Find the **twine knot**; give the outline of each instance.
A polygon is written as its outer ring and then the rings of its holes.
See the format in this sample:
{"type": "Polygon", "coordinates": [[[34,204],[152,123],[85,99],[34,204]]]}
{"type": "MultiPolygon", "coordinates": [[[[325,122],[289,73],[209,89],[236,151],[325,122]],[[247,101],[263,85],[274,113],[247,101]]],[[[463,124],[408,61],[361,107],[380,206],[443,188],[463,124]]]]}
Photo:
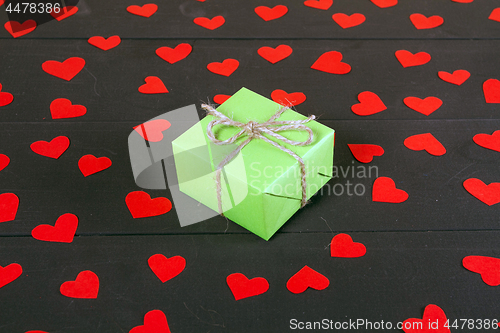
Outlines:
{"type": "Polygon", "coordinates": [[[295,158],[299,162],[301,173],[301,185],[302,191],[301,208],[305,206],[307,202],[306,198],[307,194],[306,173],[305,164],[301,157],[289,149],[280,144],[269,139],[262,134],[267,134],[279,141],[295,146],[302,146],[309,145],[314,140],[314,135],[311,129],[303,124],[305,124],[317,118],[313,114],[304,120],[276,121],[284,111],[290,109],[285,106],[279,109],[268,121],[261,123],[250,121],[246,123],[237,122],[223,114],[219,112],[211,106],[203,103],[201,107],[208,112],[206,113],[217,118],[211,121],[207,127],[207,136],[214,144],[221,145],[233,144],[241,136],[246,135],[247,139],[243,142],[232,152],[221,161],[217,167],[216,172],[216,188],[219,214],[223,215],[222,209],[221,192],[221,174],[222,168],[232,160],[248,143],[254,139],[260,139],[265,141],[284,152],[295,158]],[[218,140],[213,131],[213,127],[217,125],[234,126],[242,129],[238,133],[225,140],[218,140]],[[277,132],[291,130],[305,131],[309,134],[307,140],[303,141],[288,140],[277,132]]]}

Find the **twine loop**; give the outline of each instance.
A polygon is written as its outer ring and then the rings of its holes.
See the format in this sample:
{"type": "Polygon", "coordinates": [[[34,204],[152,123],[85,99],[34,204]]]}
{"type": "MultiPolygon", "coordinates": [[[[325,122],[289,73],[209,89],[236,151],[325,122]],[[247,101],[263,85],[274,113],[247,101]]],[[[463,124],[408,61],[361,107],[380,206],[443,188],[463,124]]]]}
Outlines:
{"type": "Polygon", "coordinates": [[[313,115],[303,120],[276,121],[284,111],[290,109],[285,106],[281,108],[266,122],[260,123],[253,121],[242,123],[234,120],[219,112],[211,106],[203,103],[201,107],[208,112],[206,113],[217,118],[211,121],[207,127],[207,136],[215,145],[225,145],[234,143],[239,138],[246,135],[247,139],[221,161],[217,167],[216,172],[216,188],[219,214],[223,215],[222,209],[221,190],[221,172],[223,167],[227,164],[250,142],[254,139],[260,139],[265,141],[284,152],[295,158],[299,162],[301,173],[301,185],[302,191],[301,208],[305,206],[307,202],[306,198],[307,194],[306,171],[304,162],[301,157],[289,149],[280,144],[269,139],[262,134],[267,134],[277,140],[293,146],[303,146],[311,144],[314,138],[312,130],[304,124],[317,118],[313,115]],[[212,129],[217,125],[233,126],[241,129],[238,133],[225,140],[218,140],[212,129]],[[289,140],[276,132],[287,131],[287,130],[304,131],[308,132],[308,138],[304,141],[289,140]]]}

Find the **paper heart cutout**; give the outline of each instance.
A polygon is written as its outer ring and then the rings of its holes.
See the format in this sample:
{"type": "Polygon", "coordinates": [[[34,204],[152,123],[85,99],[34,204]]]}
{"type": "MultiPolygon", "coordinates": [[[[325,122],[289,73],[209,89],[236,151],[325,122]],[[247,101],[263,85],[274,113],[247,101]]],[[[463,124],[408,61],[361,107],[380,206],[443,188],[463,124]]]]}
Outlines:
{"type": "Polygon", "coordinates": [[[79,273],[74,281],[67,281],[63,283],[60,287],[60,291],[62,295],[72,298],[93,299],[97,298],[99,289],[99,279],[97,275],[93,272],[89,270],[86,270],[79,273]]]}
{"type": "Polygon", "coordinates": [[[192,46],[187,43],[181,43],[174,48],[166,47],[166,46],[156,49],[156,54],[162,59],[166,61],[171,64],[175,63],[187,57],[192,51],[192,46]]]}
{"type": "Polygon", "coordinates": [[[306,96],[304,93],[300,92],[288,93],[286,91],[279,89],[275,89],[271,94],[271,96],[272,100],[284,106],[294,106],[298,105],[302,103],[306,100],[306,96]]]}
{"type": "MultiPolygon", "coordinates": [[[[478,145],[485,148],[500,152],[500,130],[496,130],[492,135],[484,134],[477,134],[473,137],[473,141],[478,145]]],[[[1,166],[0,169],[1,171],[1,166]]]]}
{"type": "Polygon", "coordinates": [[[413,318],[408,319],[403,322],[402,328],[405,333],[449,333],[450,329],[443,326],[447,323],[447,318],[443,310],[439,306],[432,304],[428,304],[424,310],[423,319],[413,318]],[[437,327],[431,326],[437,321],[437,327]]]}
{"type": "Polygon", "coordinates": [[[230,95],[219,94],[214,96],[213,101],[218,104],[222,104],[228,99],[232,96],[230,95]]]}
{"type": "Polygon", "coordinates": [[[334,74],[348,74],[351,70],[351,66],[348,64],[341,61],[343,57],[341,52],[335,51],[329,51],[321,55],[313,64],[311,68],[321,71],[334,74]]]}
{"type": "Polygon", "coordinates": [[[16,216],[18,210],[19,204],[19,198],[13,193],[4,193],[0,195],[0,222],[5,222],[14,220],[16,216]]]}
{"type": "Polygon", "coordinates": [[[469,178],[463,182],[463,186],[468,192],[479,200],[486,204],[490,206],[494,205],[500,202],[500,183],[491,183],[488,185],[476,178],[469,178]]]}
{"type": "Polygon", "coordinates": [[[353,241],[350,235],[341,233],[333,237],[331,241],[330,247],[331,253],[331,257],[354,258],[360,257],[366,255],[366,247],[361,243],[357,242],[353,242],[353,241]]]}
{"type": "Polygon", "coordinates": [[[234,273],[227,276],[226,280],[227,284],[231,291],[236,301],[246,298],[254,296],[260,295],[268,291],[269,287],[269,283],[265,278],[259,277],[248,279],[244,274],[240,273],[234,273]]]}
{"type": "Polygon", "coordinates": [[[148,264],[150,268],[153,272],[163,283],[175,277],[181,273],[185,268],[186,264],[186,260],[181,256],[176,256],[169,258],[166,257],[162,254],[156,254],[151,256],[148,260],[148,264]]]}
{"type": "Polygon", "coordinates": [[[0,154],[0,171],[1,171],[8,166],[10,162],[10,158],[6,155],[4,154],[0,154]]]}
{"type": "Polygon", "coordinates": [[[225,59],[222,63],[218,62],[214,62],[210,63],[207,65],[207,69],[213,73],[229,77],[239,66],[239,61],[235,59],[227,58],[229,59],[225,59]]]}
{"type": "Polygon", "coordinates": [[[9,21],[4,24],[4,28],[15,38],[17,38],[27,34],[35,30],[37,26],[37,25],[36,21],[30,19],[22,23],[22,24],[16,21],[9,21]]]}
{"type": "Polygon", "coordinates": [[[130,13],[147,18],[151,16],[157,11],[158,7],[156,4],[145,4],[142,6],[134,5],[128,6],[126,10],[130,13]]]}
{"type": "Polygon", "coordinates": [[[46,224],[39,225],[32,230],[32,237],[38,240],[51,242],[55,242],[70,243],[72,242],[78,226],[78,217],[73,214],[67,213],[60,216],[56,221],[54,226],[46,224]]]}
{"type": "Polygon", "coordinates": [[[85,177],[96,173],[104,170],[108,168],[112,165],[112,161],[107,157],[102,157],[98,158],[90,154],[88,154],[83,156],[79,159],[78,164],[80,170],[85,177]]]}
{"type": "Polygon", "coordinates": [[[288,280],[286,286],[289,291],[296,294],[304,292],[309,287],[316,290],[322,290],[328,287],[331,282],[323,275],[306,265],[288,280]]]}
{"type": "Polygon", "coordinates": [[[64,6],[66,7],[61,7],[59,11],[59,12],[56,13],[53,9],[50,13],[50,15],[58,21],[60,21],[67,18],[68,17],[73,15],[78,11],[78,7],[74,6],[64,6]]]}
{"type": "Polygon", "coordinates": [[[333,4],[333,0],[306,0],[305,2],[304,0],[304,5],[309,7],[318,9],[325,10],[329,9],[332,5],[333,4]]]}
{"type": "Polygon", "coordinates": [[[492,286],[496,286],[500,285],[500,259],[491,257],[481,256],[468,256],[463,258],[462,262],[464,267],[469,270],[476,273],[480,274],[483,281],[488,285],[492,286]]]}
{"type": "Polygon", "coordinates": [[[48,157],[52,158],[57,159],[67,150],[70,144],[69,138],[65,136],[59,136],[48,142],[43,140],[34,142],[30,146],[31,150],[37,154],[48,157]]]}
{"type": "Polygon", "coordinates": [[[404,140],[404,145],[409,149],[417,151],[424,150],[430,154],[436,156],[441,156],[445,154],[446,150],[444,146],[430,133],[421,134],[415,135],[409,137],[404,140]]]}
{"type": "Polygon", "coordinates": [[[488,18],[495,21],[500,22],[500,7],[493,9],[493,10],[490,14],[488,18]]]}
{"type": "Polygon", "coordinates": [[[165,314],[160,310],[153,310],[146,313],[144,317],[144,325],[137,326],[130,330],[129,333],[171,333],[168,324],[165,314]]]}
{"type": "Polygon", "coordinates": [[[412,53],[406,50],[399,50],[395,52],[395,55],[398,60],[404,68],[422,65],[428,63],[431,59],[431,55],[425,52],[419,52],[415,54],[412,53]]]}
{"type": "Polygon", "coordinates": [[[372,161],[374,156],[381,156],[384,154],[384,150],[381,146],[372,144],[348,144],[348,146],[356,160],[363,163],[368,163],[372,161]]]}
{"type": "Polygon", "coordinates": [[[372,201],[376,202],[399,203],[406,201],[408,198],[408,194],[403,190],[397,189],[394,182],[391,178],[387,177],[379,177],[373,182],[372,195],[372,201]]]}
{"type": "Polygon", "coordinates": [[[155,119],[134,127],[134,131],[135,130],[146,140],[150,142],[160,142],[164,137],[162,132],[167,129],[170,128],[171,124],[170,122],[164,119],[155,119]]]}
{"type": "Polygon", "coordinates": [[[211,19],[204,17],[198,17],[193,20],[194,23],[198,25],[207,29],[212,30],[216,29],[223,25],[225,21],[224,17],[219,15],[220,16],[216,16],[211,19]]]}
{"type": "Polygon", "coordinates": [[[145,84],[141,85],[138,89],[139,92],[145,94],[152,94],[167,93],[169,92],[161,79],[155,76],[149,76],[145,78],[145,84]]]}
{"type": "Polygon", "coordinates": [[[337,13],[332,15],[332,19],[341,27],[344,29],[352,27],[357,26],[363,23],[366,19],[364,15],[359,13],[355,13],[351,15],[349,15],[342,13],[337,13]]]}
{"type": "Polygon", "coordinates": [[[487,79],[483,84],[483,91],[486,103],[500,103],[500,81],[496,79],[487,79]]]}
{"type": "Polygon", "coordinates": [[[94,36],[88,39],[88,43],[102,50],[106,51],[111,49],[117,46],[121,43],[121,39],[118,35],[114,35],[107,38],[107,39],[101,36],[94,36]]]}
{"type": "Polygon", "coordinates": [[[62,62],[52,60],[46,61],[42,64],[42,69],[47,73],[62,79],[69,81],[73,78],[84,68],[85,64],[85,59],[78,57],[71,57],[62,62]]]}
{"type": "Polygon", "coordinates": [[[414,110],[427,116],[435,111],[443,104],[440,98],[430,96],[432,97],[427,97],[423,99],[416,97],[406,97],[403,101],[405,105],[414,110]]]}
{"type": "Polygon", "coordinates": [[[475,0],[452,0],[453,2],[462,3],[471,3],[475,0]]]}
{"type": "Polygon", "coordinates": [[[274,64],[286,58],[291,55],[293,51],[291,47],[283,44],[273,48],[265,46],[258,49],[258,53],[261,57],[274,64]]]}
{"type": "Polygon", "coordinates": [[[170,200],[164,197],[158,197],[152,200],[149,194],[143,191],[133,191],[128,194],[125,199],[126,204],[133,218],[141,218],[161,215],[166,213],[170,211],[172,207],[170,200]]]}
{"type": "MultiPolygon", "coordinates": [[[[0,107],[5,106],[9,104],[13,101],[13,95],[7,92],[0,92],[0,103],[0,107]]],[[[2,90],[2,84],[0,84],[0,91],[2,90]]]]}
{"type": "Polygon", "coordinates": [[[73,105],[69,99],[63,98],[58,98],[51,102],[50,108],[52,119],[59,119],[79,117],[85,115],[87,110],[85,106],[81,105],[73,105]]]}
{"type": "Polygon", "coordinates": [[[286,6],[282,5],[278,5],[272,8],[265,6],[259,6],[254,9],[255,13],[265,21],[268,21],[273,20],[279,18],[283,16],[288,12],[288,8],[286,6]]]}
{"type": "Polygon", "coordinates": [[[17,279],[22,273],[22,266],[16,263],[12,263],[4,267],[0,266],[0,288],[1,288],[17,279]]]}
{"type": "Polygon", "coordinates": [[[436,15],[428,17],[424,16],[423,14],[415,13],[410,15],[410,19],[412,23],[415,27],[416,28],[420,30],[423,29],[429,29],[437,27],[443,24],[444,23],[444,19],[440,16],[436,15]]]}
{"type": "Polygon", "coordinates": [[[49,333],[49,332],[37,330],[34,330],[25,332],[26,333],[49,333]]]}
{"type": "Polygon", "coordinates": [[[443,81],[458,85],[462,84],[470,77],[470,73],[466,70],[455,70],[451,75],[450,73],[443,71],[439,71],[438,73],[439,79],[440,77],[443,81]]]}
{"type": "Polygon", "coordinates": [[[386,8],[394,6],[398,4],[398,0],[372,0],[370,1],[379,7],[382,8],[386,8]]]}
{"type": "Polygon", "coordinates": [[[374,114],[383,111],[387,109],[386,105],[383,103],[379,96],[374,93],[369,91],[365,91],[358,94],[358,99],[360,103],[356,104],[351,107],[352,112],[360,116],[366,116],[374,114]]]}

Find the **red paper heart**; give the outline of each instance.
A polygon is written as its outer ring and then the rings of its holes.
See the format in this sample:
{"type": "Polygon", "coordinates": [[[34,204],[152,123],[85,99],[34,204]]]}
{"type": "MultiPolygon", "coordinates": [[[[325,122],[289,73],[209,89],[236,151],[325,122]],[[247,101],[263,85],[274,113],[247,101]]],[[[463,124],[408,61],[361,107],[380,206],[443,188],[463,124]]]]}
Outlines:
{"type": "Polygon", "coordinates": [[[483,281],[487,284],[491,286],[496,286],[500,285],[500,259],[491,257],[481,256],[466,256],[462,262],[464,267],[469,270],[476,273],[480,274],[483,281]]]}
{"type": "Polygon", "coordinates": [[[143,191],[135,191],[127,194],[125,201],[128,208],[133,218],[141,218],[161,215],[166,213],[170,211],[172,207],[172,204],[169,199],[162,197],[158,197],[152,200],[149,194],[143,191]]]}
{"type": "Polygon", "coordinates": [[[293,293],[297,294],[303,292],[309,287],[316,290],[323,290],[329,286],[330,282],[325,276],[314,270],[306,265],[289,279],[286,285],[288,290],[293,293]]]}
{"type": "Polygon", "coordinates": [[[161,58],[171,64],[175,63],[187,57],[192,51],[192,46],[187,43],[181,43],[174,48],[166,47],[166,46],[156,49],[156,54],[161,58]]]}
{"type": "Polygon", "coordinates": [[[429,97],[422,99],[415,97],[406,97],[403,101],[405,105],[414,110],[423,114],[427,116],[435,111],[442,105],[442,101],[436,97],[429,97]]]}
{"type": "Polygon", "coordinates": [[[337,13],[332,15],[332,19],[340,26],[344,29],[352,27],[357,26],[363,23],[366,19],[364,15],[359,13],[355,13],[351,15],[349,15],[342,13],[337,13]]]}
{"type": "Polygon", "coordinates": [[[88,43],[96,47],[105,51],[109,50],[117,46],[121,43],[121,39],[118,35],[114,35],[107,38],[107,39],[101,36],[95,36],[88,39],[88,43]]]}
{"type": "Polygon", "coordinates": [[[265,293],[269,288],[269,284],[266,279],[261,277],[256,277],[249,280],[244,274],[238,273],[234,273],[227,276],[226,281],[236,301],[246,298],[259,295],[265,293]]]}
{"type": "Polygon", "coordinates": [[[12,263],[4,267],[0,266],[0,288],[1,288],[17,279],[22,273],[22,266],[16,263],[12,263]]]}
{"type": "Polygon", "coordinates": [[[372,0],[370,1],[379,7],[382,8],[386,8],[391,7],[397,5],[398,1],[399,0],[372,0]]]}
{"type": "Polygon", "coordinates": [[[54,226],[46,224],[39,225],[32,230],[32,235],[34,239],[51,242],[56,242],[71,243],[73,239],[78,226],[78,217],[73,214],[68,213],[60,216],[56,221],[54,226]]]}
{"type": "Polygon", "coordinates": [[[137,326],[131,329],[129,333],[171,333],[168,324],[165,314],[160,310],[153,310],[146,313],[144,317],[144,325],[137,326]]]}
{"type": "Polygon", "coordinates": [[[413,318],[408,319],[403,322],[402,326],[404,333],[449,333],[450,329],[443,326],[447,323],[447,318],[443,310],[438,306],[433,304],[429,304],[424,310],[423,319],[413,318]],[[433,325],[437,322],[437,325],[433,325]]]}
{"type": "Polygon", "coordinates": [[[139,16],[145,17],[147,18],[151,16],[157,11],[158,7],[156,4],[146,4],[142,6],[134,5],[128,6],[127,9],[128,12],[139,16]]]}
{"type": "Polygon", "coordinates": [[[274,64],[290,56],[293,51],[291,47],[287,45],[280,45],[275,48],[273,48],[265,46],[258,49],[258,53],[261,57],[274,64]]]}
{"type": "Polygon", "coordinates": [[[87,270],[79,273],[74,281],[67,281],[63,283],[60,287],[60,291],[62,295],[73,298],[93,299],[97,298],[99,289],[99,280],[97,275],[93,271],[87,270]]]}
{"type": "Polygon", "coordinates": [[[169,92],[161,79],[155,76],[149,76],[145,78],[145,84],[141,85],[138,89],[139,92],[145,94],[152,94],[167,93],[169,92]]]}
{"type": "Polygon", "coordinates": [[[37,330],[34,330],[25,332],[26,333],[49,333],[49,332],[37,330]]]}
{"type": "Polygon", "coordinates": [[[74,6],[64,6],[66,7],[61,7],[57,13],[53,10],[50,13],[50,15],[58,21],[60,21],[68,17],[73,15],[78,11],[78,7],[74,6]]]}
{"type": "Polygon", "coordinates": [[[438,74],[439,78],[443,79],[442,80],[453,84],[460,85],[463,83],[470,77],[470,73],[466,70],[455,70],[451,75],[450,73],[443,71],[439,71],[438,74]]]}
{"type": "Polygon", "coordinates": [[[210,63],[207,65],[207,69],[213,73],[229,77],[239,66],[239,61],[235,59],[227,58],[229,59],[225,59],[222,63],[218,62],[214,62],[210,63]]]}
{"type": "Polygon", "coordinates": [[[63,62],[53,61],[54,60],[45,61],[42,65],[42,69],[49,74],[65,80],[70,81],[74,77],[84,68],[85,64],[85,59],[78,57],[72,57],[67,59],[63,62]]]}
{"type": "Polygon", "coordinates": [[[228,99],[232,96],[230,95],[219,94],[214,96],[213,101],[218,104],[222,104],[228,99]]]}
{"type": "Polygon", "coordinates": [[[478,134],[473,137],[473,141],[478,145],[485,148],[500,152],[500,130],[496,130],[492,135],[484,134],[478,134]]]}
{"type": "Polygon", "coordinates": [[[18,210],[19,204],[19,198],[13,193],[4,193],[0,195],[0,222],[5,222],[14,220],[16,216],[18,210]]]}
{"type": "Polygon", "coordinates": [[[428,63],[431,59],[431,55],[425,52],[419,52],[415,54],[412,53],[406,50],[399,50],[395,52],[395,55],[398,60],[404,68],[422,65],[428,63]]]}
{"type": "Polygon", "coordinates": [[[272,100],[284,106],[294,106],[298,105],[302,103],[306,100],[306,96],[304,93],[300,92],[288,93],[283,90],[279,89],[275,89],[271,94],[271,96],[272,100]]]}
{"type": "Polygon", "coordinates": [[[50,105],[50,109],[52,117],[52,119],[59,119],[79,117],[85,115],[87,110],[85,106],[81,105],[73,105],[70,100],[63,98],[58,98],[53,101],[50,105]]]}
{"type": "Polygon", "coordinates": [[[487,79],[483,84],[483,90],[485,98],[486,103],[500,103],[500,81],[496,79],[487,79]]]}
{"type": "Polygon", "coordinates": [[[418,13],[415,13],[410,15],[410,19],[414,26],[418,29],[429,29],[437,27],[443,24],[445,20],[441,17],[437,15],[427,17],[423,15],[418,13]]]}
{"type": "Polygon", "coordinates": [[[219,15],[220,16],[216,16],[211,19],[204,17],[198,17],[193,20],[194,23],[198,25],[207,29],[212,30],[216,29],[223,25],[225,21],[224,17],[219,15]]]}
{"type": "Polygon", "coordinates": [[[163,131],[167,129],[171,126],[170,122],[164,119],[155,119],[134,127],[134,131],[135,130],[146,140],[150,142],[160,142],[163,138],[163,131]]]}
{"type": "Polygon", "coordinates": [[[471,3],[475,0],[452,0],[453,2],[462,3],[471,3]]]}
{"type": "Polygon", "coordinates": [[[488,18],[495,21],[500,22],[500,7],[493,9],[493,10],[490,14],[488,18]]]}
{"type": "Polygon", "coordinates": [[[282,5],[278,5],[272,8],[265,6],[259,6],[254,9],[255,13],[265,21],[268,21],[273,20],[279,18],[283,16],[288,12],[288,8],[286,6],[282,5]]]}
{"type": "Polygon", "coordinates": [[[0,154],[0,171],[7,167],[10,162],[10,158],[6,155],[2,154],[0,154]]]}
{"type": "Polygon", "coordinates": [[[333,0],[306,0],[305,2],[304,0],[304,5],[310,7],[318,9],[325,10],[329,9],[332,5],[333,4],[333,0]]]}
{"type": "Polygon", "coordinates": [[[333,237],[331,241],[330,248],[332,257],[353,258],[364,256],[366,253],[366,247],[361,243],[357,242],[353,242],[351,236],[342,233],[333,237]]]}
{"type": "Polygon", "coordinates": [[[408,148],[412,150],[418,151],[423,150],[427,151],[429,154],[436,156],[441,156],[445,154],[446,150],[444,146],[430,133],[425,133],[423,134],[414,135],[409,137],[404,140],[404,145],[408,148]]]}
{"type": "Polygon", "coordinates": [[[148,260],[149,267],[153,272],[163,283],[175,277],[181,273],[185,268],[186,264],[186,260],[181,256],[176,256],[168,258],[161,254],[156,254],[151,256],[148,260]]]}
{"type": "MultiPolygon", "coordinates": [[[[13,101],[13,95],[7,92],[0,92],[0,103],[0,107],[5,106],[9,104],[13,101]]],[[[2,90],[2,84],[0,84],[0,91],[2,90]]]]}
{"type": "Polygon", "coordinates": [[[107,157],[102,157],[98,158],[90,154],[88,154],[83,156],[79,159],[78,164],[80,170],[85,177],[96,173],[104,170],[108,168],[112,165],[112,161],[107,157]]]}
{"type": "Polygon", "coordinates": [[[372,144],[347,144],[352,153],[355,158],[360,162],[364,163],[368,163],[372,161],[374,156],[381,156],[384,154],[384,150],[381,146],[372,144]]]}
{"type": "Polygon", "coordinates": [[[386,106],[379,97],[379,96],[374,93],[369,91],[365,91],[358,94],[358,99],[360,103],[356,104],[351,107],[352,112],[360,116],[366,116],[370,115],[386,110],[387,108],[386,106]]]}
{"type": "Polygon", "coordinates": [[[314,63],[310,68],[321,71],[334,74],[345,74],[351,72],[351,66],[348,64],[341,61],[343,57],[341,53],[337,51],[329,51],[321,55],[314,63]]]}
{"type": "Polygon", "coordinates": [[[379,177],[373,182],[372,195],[372,201],[378,202],[397,203],[405,202],[408,198],[408,194],[403,190],[397,189],[394,182],[391,178],[387,177],[379,177]]]}
{"type": "Polygon", "coordinates": [[[476,178],[469,178],[463,182],[464,188],[472,195],[481,201],[489,206],[491,206],[500,202],[500,183],[491,183],[488,185],[476,178]]]}
{"type": "Polygon", "coordinates": [[[37,25],[36,21],[30,19],[22,23],[22,24],[16,21],[9,21],[4,24],[4,28],[15,38],[20,37],[29,33],[36,29],[37,25]]]}
{"type": "Polygon", "coordinates": [[[37,154],[48,157],[52,158],[57,159],[67,150],[70,144],[69,138],[65,136],[59,136],[48,142],[43,140],[34,142],[30,146],[31,150],[37,154]]]}

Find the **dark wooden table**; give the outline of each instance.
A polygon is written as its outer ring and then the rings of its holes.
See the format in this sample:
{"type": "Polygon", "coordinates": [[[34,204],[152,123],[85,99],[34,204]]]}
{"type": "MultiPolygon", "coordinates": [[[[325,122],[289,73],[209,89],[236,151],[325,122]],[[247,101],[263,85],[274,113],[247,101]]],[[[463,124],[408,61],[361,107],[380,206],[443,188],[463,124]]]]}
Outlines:
{"type": "MultiPolygon", "coordinates": [[[[155,2],[159,9],[148,18],[126,12],[129,5],[143,5],[148,1],[115,1],[79,0],[77,13],[60,21],[50,20],[26,35],[14,38],[3,27],[0,31],[0,92],[13,94],[13,102],[0,107],[0,152],[11,161],[0,172],[0,195],[11,192],[20,199],[16,216],[0,225],[0,309],[0,332],[127,332],[144,323],[145,314],[155,309],[164,312],[171,332],[277,332],[300,331],[298,323],[319,322],[390,322],[394,332],[398,322],[421,317],[430,303],[439,306],[453,325],[451,332],[491,332],[477,323],[499,319],[500,287],[487,285],[478,274],[466,269],[461,260],[471,255],[500,258],[500,205],[483,203],[464,188],[463,182],[474,177],[487,184],[500,182],[499,163],[500,152],[477,145],[472,137],[500,130],[500,105],[487,102],[482,83],[490,79],[500,79],[500,15],[489,18],[500,0],[399,0],[397,4],[383,9],[373,0],[335,0],[329,9],[310,8],[301,1],[176,0],[155,2]],[[133,219],[124,199],[133,191],[146,191],[152,198],[165,197],[172,200],[169,190],[143,190],[135,184],[130,163],[127,139],[134,127],[163,113],[195,103],[201,116],[200,102],[220,94],[231,95],[244,86],[268,98],[275,89],[305,94],[306,100],[294,108],[300,113],[320,115],[319,121],[336,130],[334,165],[339,173],[327,185],[338,190],[316,195],[267,242],[221,216],[181,228],[174,208],[164,215],[133,219]],[[31,232],[40,224],[52,225],[65,213],[75,214],[79,224],[71,242],[54,242],[35,239],[31,232]],[[236,301],[225,279],[234,272],[267,279],[269,291],[236,301]],[[295,294],[287,290],[287,281],[306,264],[330,280],[328,288],[295,294]],[[81,271],[91,271],[99,278],[98,295],[89,299],[62,295],[61,284],[74,280],[81,271]],[[187,264],[180,274],[163,283],[148,266],[148,259],[155,254],[183,257],[187,264]],[[374,202],[371,194],[376,177],[390,177],[409,197],[402,203],[374,202]],[[356,258],[331,257],[331,238],[344,232],[366,247],[366,255],[356,258]],[[85,67],[68,82],[44,71],[41,64],[50,60],[61,62],[75,56],[85,60],[85,67]],[[351,69],[347,74],[332,74],[310,68],[324,52],[339,51],[351,69]],[[405,147],[405,138],[429,132],[447,149],[440,157],[405,147]],[[29,146],[36,141],[49,141],[63,135],[71,142],[58,159],[36,154],[29,146]],[[365,90],[375,93],[386,106],[386,110],[362,117],[351,110],[365,90]],[[81,117],[54,119],[49,106],[57,98],[65,98],[87,110],[81,117]],[[81,156],[109,157],[112,166],[85,178],[78,166],[81,156]],[[427,115],[409,108],[402,100],[409,97],[438,97],[443,105],[427,115]],[[357,161],[347,144],[376,144],[385,150],[368,164],[357,161]],[[154,52],[164,46],[173,48],[183,42],[193,46],[187,57],[170,65],[154,52]],[[290,56],[273,64],[256,53],[262,46],[276,47],[282,43],[294,49],[290,56]],[[423,65],[403,67],[394,54],[399,50],[428,53],[432,59],[423,65]],[[417,29],[409,17],[416,13],[441,16],[445,22],[435,28],[417,29]],[[237,58],[240,66],[228,77],[209,72],[206,64],[237,58]],[[148,75],[161,78],[169,93],[144,94],[137,91],[148,75]],[[253,11],[261,6],[285,5],[289,11],[283,16],[266,22],[253,11]],[[89,37],[120,35],[121,43],[107,52],[88,43],[89,37]],[[364,23],[344,29],[331,18],[335,13],[364,14],[364,23]],[[461,85],[446,82],[438,76],[438,71],[468,70],[470,77],[461,85]],[[194,23],[193,18],[223,16],[226,23],[212,31],[194,23]],[[360,195],[339,192],[348,182],[366,190],[360,195]],[[377,172],[366,176],[341,171],[371,167],[377,172]],[[475,321],[471,328],[463,324],[465,319],[475,321]]],[[[132,332],[169,332],[148,324],[132,332]]],[[[0,197],[0,216],[9,210],[6,195],[0,197]]],[[[343,331],[332,327],[307,331],[343,331]]],[[[2,5],[2,25],[9,20],[2,5]]],[[[499,190],[489,187],[493,197],[500,196],[499,190]]],[[[374,331],[361,324],[356,331],[374,331]]],[[[499,276],[500,264],[491,271],[499,276]]]]}

